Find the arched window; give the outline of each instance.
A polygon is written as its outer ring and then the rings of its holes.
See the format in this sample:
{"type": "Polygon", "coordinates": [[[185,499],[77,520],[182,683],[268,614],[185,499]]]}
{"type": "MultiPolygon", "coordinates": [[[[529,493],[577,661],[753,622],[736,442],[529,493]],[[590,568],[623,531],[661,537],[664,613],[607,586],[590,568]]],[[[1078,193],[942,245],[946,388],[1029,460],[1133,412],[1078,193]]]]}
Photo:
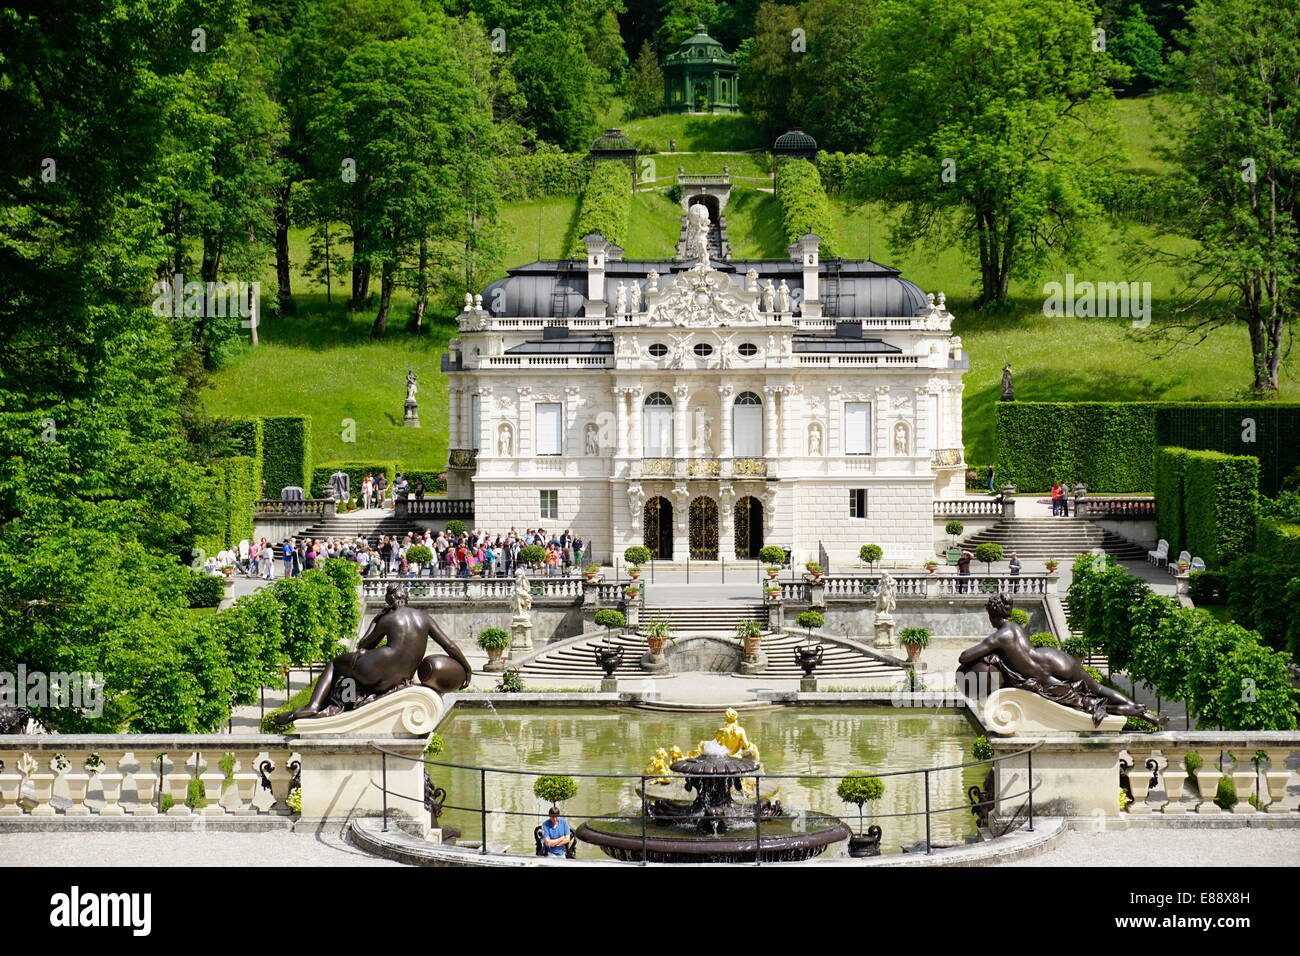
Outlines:
{"type": "Polygon", "coordinates": [[[763,457],[763,415],[762,400],[755,392],[742,392],[736,399],[733,408],[733,440],[735,457],[763,457]]]}
{"type": "Polygon", "coordinates": [[[643,424],[645,452],[645,457],[658,458],[673,457],[673,404],[671,398],[664,392],[654,392],[645,398],[643,424]]]}

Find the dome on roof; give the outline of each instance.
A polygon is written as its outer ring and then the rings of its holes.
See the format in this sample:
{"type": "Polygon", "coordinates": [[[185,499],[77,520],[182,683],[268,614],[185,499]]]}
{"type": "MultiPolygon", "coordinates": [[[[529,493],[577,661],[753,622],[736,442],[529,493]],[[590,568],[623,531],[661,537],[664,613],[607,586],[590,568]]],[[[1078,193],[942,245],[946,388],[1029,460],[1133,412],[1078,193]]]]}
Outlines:
{"type": "Polygon", "coordinates": [[[816,154],[818,147],[816,140],[799,128],[794,128],[779,136],[775,141],[773,147],[773,154],[778,157],[813,158],[816,154]]]}
{"type": "Polygon", "coordinates": [[[609,128],[591,144],[591,152],[611,152],[636,151],[633,143],[617,128],[609,128]]]}

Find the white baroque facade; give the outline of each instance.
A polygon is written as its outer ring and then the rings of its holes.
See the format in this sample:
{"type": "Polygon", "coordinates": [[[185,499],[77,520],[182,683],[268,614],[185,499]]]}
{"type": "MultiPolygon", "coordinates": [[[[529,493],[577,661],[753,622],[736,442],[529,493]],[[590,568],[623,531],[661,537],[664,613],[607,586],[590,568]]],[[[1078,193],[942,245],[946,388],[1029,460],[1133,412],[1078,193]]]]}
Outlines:
{"type": "Polygon", "coordinates": [[[720,261],[624,261],[621,250],[595,235],[587,238],[587,260],[543,261],[520,267],[467,300],[443,367],[450,381],[449,497],[473,497],[476,527],[571,529],[593,543],[600,559],[643,542],[662,560],[751,558],[764,543],[790,547],[799,561],[815,560],[824,547],[834,568],[856,563],[861,544],[881,544],[889,561],[917,562],[934,553],[933,501],[964,494],[961,403],[962,375],[969,365],[945,307],[889,268],[870,261],[820,260],[818,237],[809,235],[790,247],[790,260],[720,261]]]}

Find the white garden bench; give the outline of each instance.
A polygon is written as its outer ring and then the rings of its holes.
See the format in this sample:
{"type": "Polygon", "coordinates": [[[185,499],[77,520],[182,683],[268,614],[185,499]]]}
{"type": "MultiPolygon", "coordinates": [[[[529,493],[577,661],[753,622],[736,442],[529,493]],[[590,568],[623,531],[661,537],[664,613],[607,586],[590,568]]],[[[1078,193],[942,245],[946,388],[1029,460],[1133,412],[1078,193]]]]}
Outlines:
{"type": "Polygon", "coordinates": [[[1168,566],[1168,560],[1169,542],[1164,539],[1160,539],[1155,550],[1147,552],[1149,562],[1159,566],[1168,566]]]}

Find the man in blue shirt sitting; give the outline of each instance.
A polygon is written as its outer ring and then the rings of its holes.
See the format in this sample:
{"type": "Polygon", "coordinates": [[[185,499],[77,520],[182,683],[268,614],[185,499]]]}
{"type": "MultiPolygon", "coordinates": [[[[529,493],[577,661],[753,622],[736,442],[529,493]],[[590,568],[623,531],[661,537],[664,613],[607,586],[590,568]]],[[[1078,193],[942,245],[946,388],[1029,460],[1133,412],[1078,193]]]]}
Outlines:
{"type": "Polygon", "coordinates": [[[560,812],[558,806],[550,806],[548,814],[548,819],[541,824],[542,836],[542,844],[550,855],[560,857],[565,857],[567,845],[573,840],[567,821],[560,816],[560,812]]]}

